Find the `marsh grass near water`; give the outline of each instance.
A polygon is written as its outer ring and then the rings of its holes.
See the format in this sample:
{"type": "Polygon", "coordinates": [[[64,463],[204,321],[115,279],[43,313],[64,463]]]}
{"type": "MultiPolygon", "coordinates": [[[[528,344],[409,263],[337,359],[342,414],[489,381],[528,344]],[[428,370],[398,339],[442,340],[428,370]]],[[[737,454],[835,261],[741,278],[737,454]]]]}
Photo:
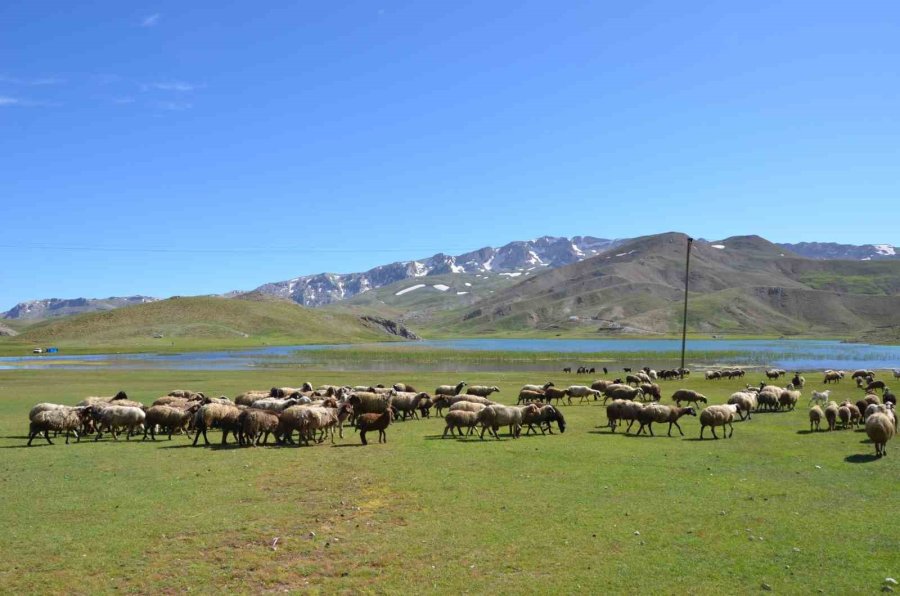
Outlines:
{"type": "MultiPolygon", "coordinates": [[[[9,593],[179,592],[183,591],[256,593],[270,591],[461,593],[748,593],[768,584],[777,593],[876,593],[886,577],[900,574],[900,535],[893,520],[900,460],[897,440],[888,445],[889,457],[876,460],[863,432],[851,430],[810,434],[805,407],[810,390],[823,388],[811,378],[797,411],[754,415],[753,420],[736,424],[733,439],[700,441],[697,418],[681,419],[686,437],[665,437],[665,425],[655,425],[656,437],[635,437],[597,427],[607,421],[602,404],[562,406],[568,425],[566,433],[512,440],[442,439],[443,420],[397,422],[388,428],[388,444],[363,446],[350,428],[337,446],[241,448],[190,447],[186,436],[153,442],[107,440],[25,447],[28,409],[40,401],[74,403],[88,395],[109,395],[120,389],[146,404],[176,387],[232,396],[247,389],[310,383],[366,384],[405,381],[425,390],[461,380],[501,386],[500,401],[513,404],[518,386],[552,380],[562,386],[585,379],[559,373],[365,373],[289,371],[147,371],[0,371],[0,528],[0,585],[9,593]]],[[[745,382],[759,382],[756,372],[742,381],[688,380],[662,383],[665,397],[681,386],[695,388],[720,403],[745,382]]],[[[836,399],[858,398],[860,392],[847,381],[833,388],[836,399]]]]}

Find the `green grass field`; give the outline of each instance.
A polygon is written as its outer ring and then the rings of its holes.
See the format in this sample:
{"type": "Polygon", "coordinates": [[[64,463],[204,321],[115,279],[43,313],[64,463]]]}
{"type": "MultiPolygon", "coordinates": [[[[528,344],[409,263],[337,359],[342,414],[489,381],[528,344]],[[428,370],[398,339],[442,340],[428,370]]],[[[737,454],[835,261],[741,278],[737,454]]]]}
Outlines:
{"type": "MultiPolygon", "coordinates": [[[[646,593],[747,593],[767,584],[777,592],[876,593],[886,577],[900,575],[900,535],[893,520],[900,460],[896,440],[889,445],[889,457],[877,461],[864,433],[851,430],[809,435],[805,406],[794,412],[761,414],[736,425],[733,440],[698,441],[699,423],[692,417],[681,422],[687,437],[633,437],[597,428],[606,418],[601,404],[564,406],[568,432],[515,440],[441,439],[441,419],[395,423],[388,430],[389,443],[362,447],[351,429],[335,448],[327,444],[305,448],[191,448],[185,436],[155,442],[105,440],[25,448],[28,408],[39,401],[73,403],[90,394],[108,395],[120,389],[146,403],[176,387],[232,396],[247,389],[312,382],[367,383],[406,381],[424,389],[458,381],[455,375],[336,373],[272,370],[255,372],[163,372],[0,371],[0,446],[2,450],[0,584],[7,593],[176,592],[257,592],[272,591],[455,593],[459,592],[540,593],[607,592],[646,593]]],[[[587,379],[559,374],[485,373],[465,380],[501,386],[500,401],[511,403],[520,384],[553,379],[559,386],[587,379]]],[[[684,383],[721,403],[741,382],[691,380],[684,383]]],[[[846,381],[835,394],[857,398],[859,392],[846,381]]],[[[683,383],[663,384],[665,396],[683,383]]]]}

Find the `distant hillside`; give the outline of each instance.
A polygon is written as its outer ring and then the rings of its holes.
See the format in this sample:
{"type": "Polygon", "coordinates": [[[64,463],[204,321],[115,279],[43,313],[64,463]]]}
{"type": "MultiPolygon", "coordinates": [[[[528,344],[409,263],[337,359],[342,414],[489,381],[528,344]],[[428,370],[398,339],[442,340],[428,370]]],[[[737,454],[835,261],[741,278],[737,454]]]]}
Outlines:
{"type": "Polygon", "coordinates": [[[779,244],[783,247],[801,256],[814,259],[822,259],[831,260],[835,259],[864,261],[873,260],[900,259],[900,249],[889,244],[880,244],[854,245],[820,242],[805,242],[794,244],[779,244]]]}
{"type": "Polygon", "coordinates": [[[257,288],[257,292],[289,299],[306,306],[321,306],[349,299],[373,290],[408,280],[432,286],[439,282],[430,278],[449,275],[473,276],[477,274],[492,277],[506,273],[515,273],[557,267],[577,262],[615,246],[622,241],[580,236],[571,238],[545,236],[533,240],[512,242],[498,248],[486,247],[455,256],[440,253],[424,259],[396,262],[374,268],[365,272],[344,274],[328,273],[303,276],[284,281],[266,284],[257,288]]]}
{"type": "Polygon", "coordinates": [[[18,334],[18,332],[11,328],[7,326],[0,324],[0,336],[14,336],[18,334]]]}
{"type": "Polygon", "coordinates": [[[365,322],[353,315],[307,309],[288,301],[273,299],[228,299],[212,297],[175,298],[108,311],[50,320],[32,325],[11,341],[40,345],[105,345],[132,344],[168,346],[173,343],[194,342],[229,345],[269,343],[337,343],[361,341],[382,341],[393,338],[381,326],[365,322]]]}
{"type": "MultiPolygon", "coordinates": [[[[696,242],[692,253],[689,328],[694,332],[748,334],[858,336],[900,328],[900,261],[824,261],[801,258],[776,245],[756,236],[742,236],[715,242],[696,242]]],[[[680,330],[686,236],[672,233],[634,239],[607,253],[571,265],[539,273],[472,305],[448,312],[428,326],[431,330],[468,335],[578,329],[586,333],[624,333],[673,334],[680,330]]]]}
{"type": "Polygon", "coordinates": [[[60,299],[54,298],[22,302],[0,315],[0,319],[35,320],[66,316],[90,312],[110,310],[127,306],[152,302],[159,299],[145,296],[131,296],[127,297],[114,297],[99,299],[78,298],[72,299],[60,299]]]}

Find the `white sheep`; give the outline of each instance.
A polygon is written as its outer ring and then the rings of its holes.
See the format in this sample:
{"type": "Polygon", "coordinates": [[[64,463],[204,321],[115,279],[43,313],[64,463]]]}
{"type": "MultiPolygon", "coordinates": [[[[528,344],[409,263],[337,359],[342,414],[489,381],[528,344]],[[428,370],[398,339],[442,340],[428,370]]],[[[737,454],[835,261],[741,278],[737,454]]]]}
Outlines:
{"type": "Polygon", "coordinates": [[[892,439],[896,431],[895,426],[895,419],[893,419],[885,412],[878,412],[870,416],[866,421],[865,428],[867,435],[875,445],[876,453],[876,457],[882,457],[887,455],[886,448],[887,442],[892,439]]]}
{"type": "Polygon", "coordinates": [[[117,406],[113,405],[103,406],[96,405],[91,407],[91,415],[97,424],[97,434],[94,441],[101,439],[104,427],[112,433],[114,439],[117,440],[119,429],[123,428],[127,429],[126,439],[130,441],[130,436],[136,433],[137,429],[145,423],[146,413],[141,408],[130,406],[117,406]]]}
{"type": "Polygon", "coordinates": [[[820,392],[814,390],[812,393],[812,396],[808,405],[811,405],[820,401],[822,405],[828,404],[827,403],[830,399],[831,390],[827,390],[820,392]]]}
{"type": "Polygon", "coordinates": [[[494,437],[499,439],[498,431],[500,426],[508,426],[510,434],[513,438],[518,438],[521,431],[522,422],[525,411],[536,413],[539,408],[534,404],[530,404],[525,406],[514,406],[492,405],[487,407],[477,414],[478,418],[478,422],[482,425],[482,431],[480,437],[483,440],[485,430],[489,430],[494,437]]]}
{"type": "Polygon", "coordinates": [[[78,431],[82,428],[87,407],[65,407],[37,412],[30,420],[28,446],[31,446],[33,440],[37,435],[42,433],[48,444],[53,444],[49,436],[49,431],[60,432],[66,432],[66,444],[69,444],[70,432],[75,434],[76,442],[81,441],[78,431]]]}
{"type": "Polygon", "coordinates": [[[726,438],[733,436],[733,423],[735,415],[737,412],[737,406],[733,404],[728,404],[724,405],[715,405],[709,406],[702,411],[700,417],[701,429],[700,438],[703,439],[703,434],[706,427],[710,427],[714,438],[719,439],[715,432],[715,427],[720,426],[730,426],[730,433],[726,436],[723,429],[723,437],[726,438]]]}

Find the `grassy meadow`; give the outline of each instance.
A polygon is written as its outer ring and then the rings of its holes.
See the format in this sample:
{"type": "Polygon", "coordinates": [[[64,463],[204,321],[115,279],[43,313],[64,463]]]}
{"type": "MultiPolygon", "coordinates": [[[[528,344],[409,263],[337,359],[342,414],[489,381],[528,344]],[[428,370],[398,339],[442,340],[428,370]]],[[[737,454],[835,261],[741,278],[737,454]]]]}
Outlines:
{"type": "MultiPolygon", "coordinates": [[[[569,593],[747,593],[768,584],[775,592],[876,593],[886,577],[900,576],[900,538],[892,513],[900,470],[899,442],[889,444],[889,457],[877,461],[863,431],[808,433],[805,397],[796,412],[755,414],[752,421],[737,423],[732,440],[700,441],[697,418],[681,419],[686,437],[665,437],[665,426],[656,425],[656,438],[610,434],[601,404],[562,406],[569,427],[565,433],[511,440],[441,439],[442,419],[399,422],[388,428],[388,444],[363,446],[350,428],[337,446],[241,448],[192,448],[184,435],[155,442],[100,440],[25,447],[28,409],[39,401],[74,403],[88,395],[108,395],[120,389],[146,404],[176,387],[232,396],[248,389],[312,382],[350,384],[407,381],[424,390],[460,380],[453,374],[332,373],[274,369],[254,372],[142,371],[0,371],[0,499],[5,505],[0,511],[0,586],[8,593],[177,592],[264,592],[569,593]]],[[[522,383],[583,383],[592,379],[558,373],[467,373],[468,383],[500,385],[499,401],[512,404],[522,383]]],[[[698,389],[716,402],[723,402],[743,381],[663,381],[665,397],[681,386],[698,389]]],[[[835,388],[836,397],[859,397],[860,392],[848,380],[835,388]]],[[[821,384],[810,374],[805,396],[821,384]]],[[[743,382],[758,382],[753,372],[743,382]]]]}

